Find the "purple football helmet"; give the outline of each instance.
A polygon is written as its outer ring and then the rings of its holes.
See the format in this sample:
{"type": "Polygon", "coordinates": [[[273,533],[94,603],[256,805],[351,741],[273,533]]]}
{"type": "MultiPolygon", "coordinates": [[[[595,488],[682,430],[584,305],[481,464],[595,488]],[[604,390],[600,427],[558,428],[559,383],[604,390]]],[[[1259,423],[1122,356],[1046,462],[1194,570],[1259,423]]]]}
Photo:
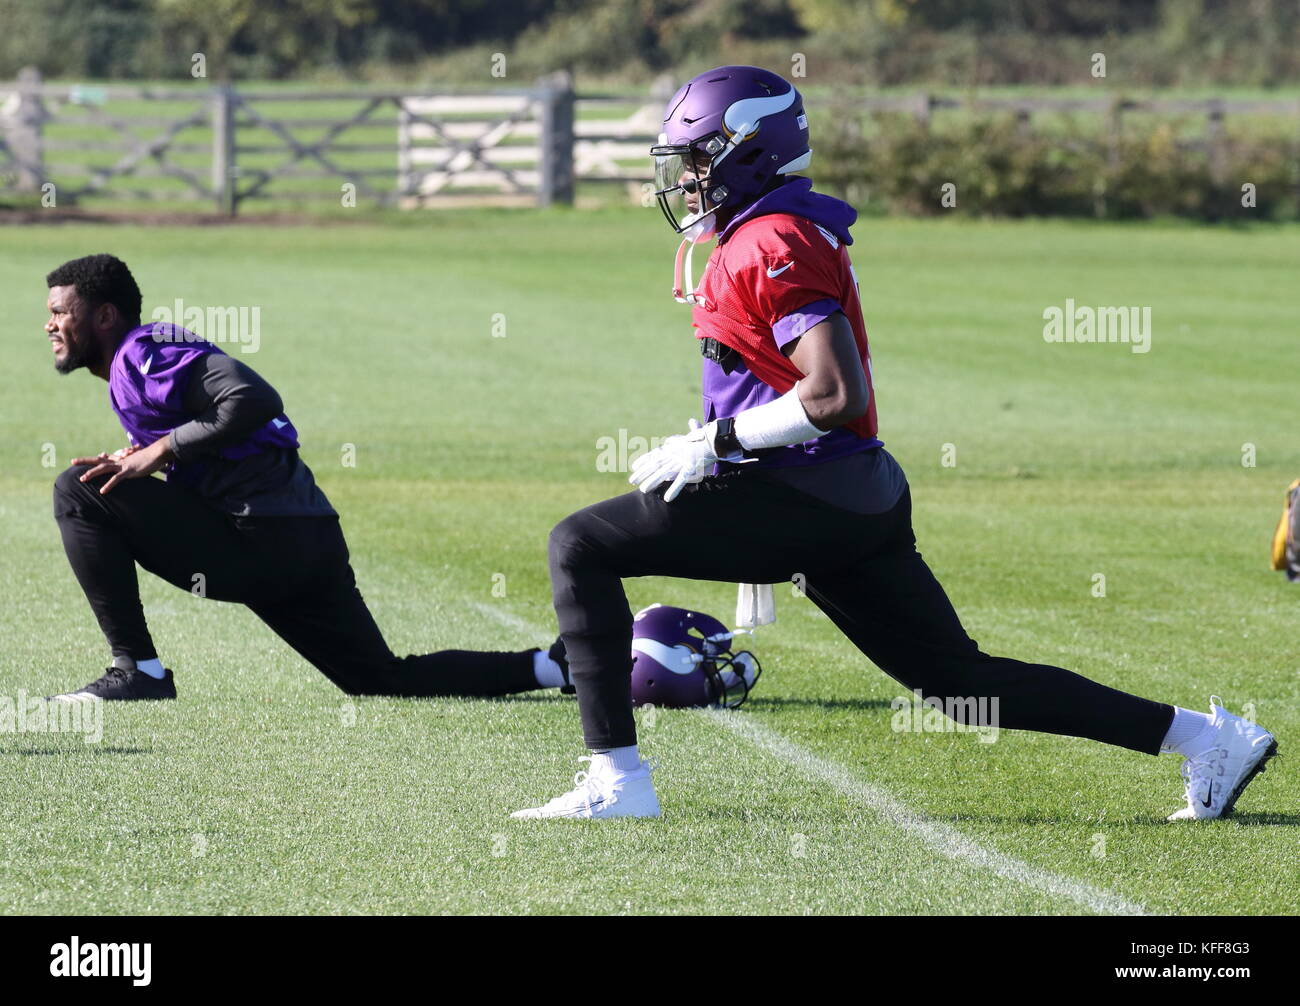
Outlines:
{"type": "Polygon", "coordinates": [[[753,66],[723,66],[698,75],[682,86],[668,103],[660,143],[650,149],[656,160],[656,196],[667,220],[675,231],[703,237],[715,228],[703,222],[719,209],[739,210],[755,200],[776,176],[805,169],[811,161],[807,120],[799,92],[778,74],[753,66]]]}
{"type": "Polygon", "coordinates": [[[632,650],[632,693],[634,705],[654,704],[665,707],[698,707],[709,706],[736,708],[745,701],[762,671],[757,659],[748,651],[730,652],[734,634],[719,621],[705,614],[676,607],[654,604],[634,615],[632,650]]]}

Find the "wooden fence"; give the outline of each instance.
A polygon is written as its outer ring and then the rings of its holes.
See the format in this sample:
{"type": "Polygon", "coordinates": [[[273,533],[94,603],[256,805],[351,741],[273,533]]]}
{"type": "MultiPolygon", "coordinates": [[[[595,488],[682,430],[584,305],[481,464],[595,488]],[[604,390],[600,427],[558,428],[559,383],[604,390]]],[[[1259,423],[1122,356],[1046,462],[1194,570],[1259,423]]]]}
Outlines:
{"type": "Polygon", "coordinates": [[[549,193],[549,201],[572,202],[575,182],[616,183],[638,188],[651,177],[648,147],[658,139],[664,102],[670,95],[660,86],[628,112],[629,99],[611,95],[574,95],[561,77],[550,101],[545,91],[511,95],[412,97],[405,100],[399,118],[398,142],[399,160],[398,186],[406,206],[434,206],[447,204],[457,191],[490,189],[527,198],[529,192],[549,193]],[[452,117],[471,113],[489,117],[475,122],[457,121],[452,117]]]}
{"type": "MultiPolygon", "coordinates": [[[[552,75],[525,89],[429,93],[361,91],[243,90],[225,86],[186,89],[127,86],[49,85],[30,69],[11,84],[0,84],[0,194],[53,192],[60,206],[96,197],[207,205],[229,216],[259,202],[321,200],[405,207],[435,207],[473,202],[531,206],[573,202],[578,183],[622,184],[637,199],[652,174],[647,149],[656,139],[671,81],[661,81],[644,99],[576,93],[568,74],[552,75]]],[[[903,112],[928,125],[955,109],[1010,112],[1027,128],[1039,114],[1088,113],[1099,117],[1117,152],[1126,116],[1137,113],[1204,116],[1203,140],[1213,168],[1224,150],[1226,117],[1246,113],[1279,114],[1300,121],[1300,103],[1290,100],[1060,98],[1045,96],[959,100],[927,95],[839,95],[829,102],[864,113],[903,112]]]]}
{"type": "MultiPolygon", "coordinates": [[[[51,186],[60,205],[96,196],[168,202],[204,202],[229,215],[258,200],[349,199],[383,205],[433,205],[436,194],[465,197],[503,194],[533,205],[573,201],[576,162],[589,163],[588,142],[575,136],[575,108],[579,101],[566,74],[544,79],[532,89],[471,94],[352,91],[245,91],[226,86],[201,89],[50,85],[26,70],[13,85],[0,85],[0,192],[39,193],[51,186]]],[[[647,134],[637,146],[642,159],[653,137],[647,134]]]]}

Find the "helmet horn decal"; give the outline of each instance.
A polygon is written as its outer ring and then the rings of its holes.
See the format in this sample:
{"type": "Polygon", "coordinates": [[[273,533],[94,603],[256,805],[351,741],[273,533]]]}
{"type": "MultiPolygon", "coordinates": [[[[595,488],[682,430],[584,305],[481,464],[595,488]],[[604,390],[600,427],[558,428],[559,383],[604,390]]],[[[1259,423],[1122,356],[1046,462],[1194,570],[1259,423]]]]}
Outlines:
{"type": "Polygon", "coordinates": [[[674,673],[683,674],[690,673],[700,661],[699,655],[692,652],[689,648],[682,644],[670,646],[652,639],[644,638],[635,638],[632,644],[632,649],[649,657],[674,673]]]}
{"type": "Polygon", "coordinates": [[[763,117],[784,111],[794,103],[797,93],[792,86],[785,94],[768,97],[757,97],[742,99],[731,104],[726,110],[723,117],[724,126],[730,136],[747,130],[739,136],[742,141],[755,133],[763,117]]]}

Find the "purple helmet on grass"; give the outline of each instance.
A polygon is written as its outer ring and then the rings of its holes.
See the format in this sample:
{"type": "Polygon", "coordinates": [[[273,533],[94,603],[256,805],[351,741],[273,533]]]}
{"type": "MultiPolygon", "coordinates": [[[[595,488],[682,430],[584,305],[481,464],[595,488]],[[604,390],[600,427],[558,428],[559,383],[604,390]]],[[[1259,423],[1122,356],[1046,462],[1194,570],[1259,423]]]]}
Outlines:
{"type": "Polygon", "coordinates": [[[762,671],[757,659],[747,651],[731,653],[734,633],[709,615],[656,603],[634,615],[632,650],[632,692],[634,705],[653,704],[666,707],[693,707],[712,706],[735,708],[744,702],[762,671]]]}
{"type": "Polygon", "coordinates": [[[757,199],[776,176],[806,169],[811,158],[807,120],[799,92],[779,74],[753,66],[723,66],[698,75],[683,85],[668,103],[659,144],[650,149],[656,160],[656,194],[666,218],[678,233],[712,231],[712,226],[695,227],[719,209],[738,210],[757,199]]]}

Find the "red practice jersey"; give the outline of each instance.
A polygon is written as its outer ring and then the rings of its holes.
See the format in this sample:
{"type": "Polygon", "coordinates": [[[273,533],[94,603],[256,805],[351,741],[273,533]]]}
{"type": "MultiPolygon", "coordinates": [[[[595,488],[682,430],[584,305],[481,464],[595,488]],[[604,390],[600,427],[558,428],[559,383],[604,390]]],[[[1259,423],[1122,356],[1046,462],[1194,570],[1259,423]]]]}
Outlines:
{"type": "Polygon", "coordinates": [[[705,302],[694,307],[692,316],[697,338],[712,338],[738,352],[753,375],[782,395],[803,376],[781,351],[785,345],[838,310],[846,316],[852,326],[870,394],[868,412],[845,427],[861,438],[875,438],[877,418],[866,329],[861,310],[857,280],[844,243],[833,233],[805,217],[786,213],[769,213],[744,222],[711,254],[697,293],[705,302]]]}

